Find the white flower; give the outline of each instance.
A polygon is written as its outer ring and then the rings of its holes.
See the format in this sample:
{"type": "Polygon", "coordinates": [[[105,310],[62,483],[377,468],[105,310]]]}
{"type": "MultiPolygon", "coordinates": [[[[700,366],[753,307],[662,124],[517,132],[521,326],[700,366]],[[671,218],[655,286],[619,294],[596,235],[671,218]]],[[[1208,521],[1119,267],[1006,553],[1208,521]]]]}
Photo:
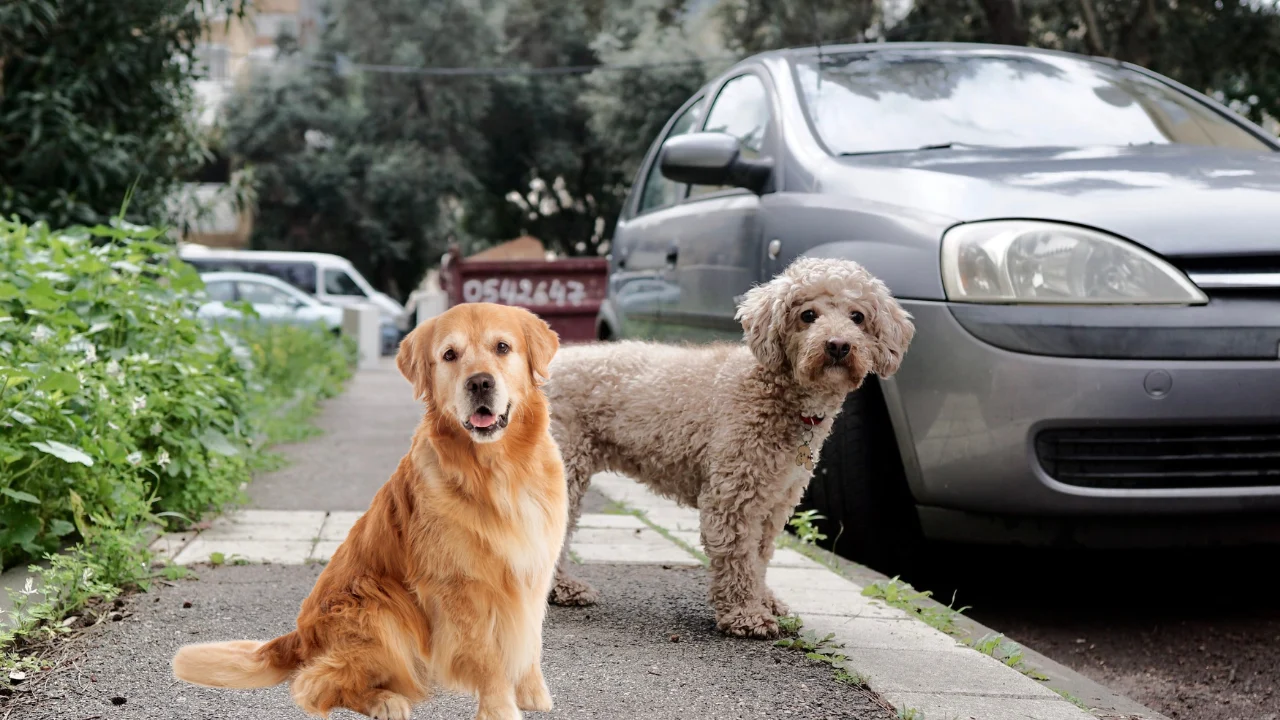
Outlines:
{"type": "Polygon", "coordinates": [[[77,373],[77,378],[82,387],[85,384],[87,379],[82,371],[77,373]]]}
{"type": "Polygon", "coordinates": [[[52,330],[41,323],[32,333],[32,341],[36,343],[43,343],[52,338],[54,334],[52,330]]]}
{"type": "Polygon", "coordinates": [[[121,430],[119,429],[121,428],[114,423],[110,421],[108,421],[108,427],[113,430],[117,431],[121,430]]]}
{"type": "Polygon", "coordinates": [[[136,451],[131,453],[126,457],[126,461],[131,465],[135,466],[139,465],[142,461],[142,454],[140,451],[136,451]]]}
{"type": "Polygon", "coordinates": [[[161,448],[157,454],[155,461],[161,468],[164,468],[172,461],[166,449],[161,448]]]}
{"type": "Polygon", "coordinates": [[[146,396],[137,396],[132,400],[130,405],[131,413],[136,416],[138,411],[146,408],[147,404],[146,396]]]}
{"type": "Polygon", "coordinates": [[[98,394],[100,399],[104,401],[110,399],[110,393],[105,385],[100,385],[98,394]]]}
{"type": "Polygon", "coordinates": [[[31,596],[39,591],[34,586],[33,578],[27,577],[23,588],[19,591],[24,595],[31,596]]]}
{"type": "Polygon", "coordinates": [[[118,361],[112,359],[108,364],[106,368],[106,374],[117,382],[123,381],[124,373],[118,361]]]}
{"type": "Polygon", "coordinates": [[[160,435],[163,429],[158,421],[153,423],[149,430],[150,434],[154,436],[160,435]]]}
{"type": "Polygon", "coordinates": [[[96,347],[89,342],[84,349],[86,362],[91,363],[96,362],[97,358],[97,354],[96,347]]]}
{"type": "Polygon", "coordinates": [[[94,572],[92,567],[87,567],[83,570],[81,579],[83,585],[88,586],[93,576],[94,572]]]}

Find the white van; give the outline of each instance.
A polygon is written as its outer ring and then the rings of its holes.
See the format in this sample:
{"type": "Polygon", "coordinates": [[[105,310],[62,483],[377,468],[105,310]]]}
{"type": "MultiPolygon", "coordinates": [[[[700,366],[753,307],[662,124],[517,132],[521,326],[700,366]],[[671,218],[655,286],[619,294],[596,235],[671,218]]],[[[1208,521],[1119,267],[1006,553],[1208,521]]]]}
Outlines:
{"type": "Polygon", "coordinates": [[[199,272],[234,271],[257,273],[276,277],[330,305],[340,307],[362,303],[372,303],[380,309],[384,323],[393,324],[398,330],[407,331],[408,317],[404,307],[389,296],[374,289],[347,259],[332,254],[303,252],[237,250],[216,248],[184,243],[179,249],[179,255],[182,260],[196,267],[199,272]]]}

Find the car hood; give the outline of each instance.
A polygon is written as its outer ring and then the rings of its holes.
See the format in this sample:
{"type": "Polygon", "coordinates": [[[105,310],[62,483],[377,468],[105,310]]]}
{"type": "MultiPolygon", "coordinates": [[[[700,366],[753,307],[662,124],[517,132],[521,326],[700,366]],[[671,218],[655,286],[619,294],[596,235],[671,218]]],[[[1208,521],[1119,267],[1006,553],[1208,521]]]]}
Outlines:
{"type": "Polygon", "coordinates": [[[1167,256],[1188,256],[1275,253],[1280,246],[1280,154],[1185,146],[1014,149],[951,149],[843,157],[823,183],[825,191],[900,206],[946,223],[1006,218],[1043,219],[1081,224],[1117,234],[1167,256]]]}

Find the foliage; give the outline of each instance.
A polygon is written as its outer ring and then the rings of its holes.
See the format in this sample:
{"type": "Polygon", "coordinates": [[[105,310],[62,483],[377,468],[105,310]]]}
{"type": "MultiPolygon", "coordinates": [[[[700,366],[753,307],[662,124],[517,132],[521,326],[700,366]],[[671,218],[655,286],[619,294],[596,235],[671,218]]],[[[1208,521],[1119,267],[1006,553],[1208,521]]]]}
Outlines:
{"type": "Polygon", "coordinates": [[[44,555],[52,564],[41,572],[40,602],[20,592],[14,633],[41,627],[94,596],[110,595],[109,589],[142,582],[148,573],[143,537],[148,525],[181,525],[237,499],[264,442],[282,431],[276,421],[284,407],[334,393],[349,371],[351,350],[322,329],[254,324],[214,329],[194,318],[204,287],[194,269],[178,260],[174,248],[161,240],[160,231],[123,223],[54,232],[47,227],[0,220],[0,490],[0,555],[6,568],[44,555]],[[69,552],[51,554],[70,542],[69,552]]]}
{"type": "MultiPolygon", "coordinates": [[[[0,5],[0,218],[16,214],[28,220],[43,219],[55,225],[103,223],[137,182],[129,218],[156,221],[163,216],[165,198],[175,189],[178,179],[202,164],[206,152],[190,118],[194,100],[190,82],[200,71],[195,55],[206,17],[188,0],[123,0],[119,2],[94,2],[90,0],[21,0],[0,5]]],[[[204,4],[214,12],[240,12],[243,0],[210,0],[204,4]]]]}
{"type": "Polygon", "coordinates": [[[821,533],[815,521],[827,519],[815,510],[811,509],[803,511],[796,512],[788,522],[801,545],[816,545],[827,538],[827,534],[821,533]]]}
{"type": "Polygon", "coordinates": [[[717,7],[729,46],[748,54],[787,47],[856,42],[865,41],[879,14],[879,2],[874,0],[726,0],[717,7]]]}

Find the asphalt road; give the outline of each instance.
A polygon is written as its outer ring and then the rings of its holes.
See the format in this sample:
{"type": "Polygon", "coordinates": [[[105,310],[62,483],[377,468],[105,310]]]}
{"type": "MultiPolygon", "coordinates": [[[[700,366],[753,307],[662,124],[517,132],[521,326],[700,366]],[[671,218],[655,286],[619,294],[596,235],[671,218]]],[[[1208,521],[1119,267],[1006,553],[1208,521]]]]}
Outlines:
{"type": "MultiPolygon", "coordinates": [[[[528,713],[529,718],[544,717],[667,720],[750,718],[891,720],[894,716],[863,691],[836,682],[830,668],[807,661],[800,653],[760,642],[726,638],[715,631],[705,600],[706,582],[702,568],[666,569],[656,566],[580,566],[579,571],[604,593],[600,606],[582,609],[551,608],[544,640],[544,670],[557,707],[551,714],[528,713]]],[[[168,662],[182,644],[228,639],[269,638],[291,629],[298,605],[321,570],[318,566],[245,566],[197,569],[201,577],[130,598],[124,621],[104,624],[64,649],[70,660],[16,697],[8,718],[38,720],[299,720],[306,717],[292,704],[284,687],[251,691],[216,690],[187,685],[172,679],[168,662]]],[[[417,708],[414,718],[470,718],[476,706],[470,697],[443,696],[417,708]]],[[[358,717],[344,711],[333,714],[334,719],[358,717]]]]}
{"type": "Polygon", "coordinates": [[[966,614],[1090,678],[1174,720],[1277,720],[1280,716],[1280,597],[1268,588],[1280,551],[1275,548],[1114,552],[1076,552],[953,546],[934,548],[927,568],[906,578],[946,602],[955,594],[957,606],[972,606],[966,614]]]}

